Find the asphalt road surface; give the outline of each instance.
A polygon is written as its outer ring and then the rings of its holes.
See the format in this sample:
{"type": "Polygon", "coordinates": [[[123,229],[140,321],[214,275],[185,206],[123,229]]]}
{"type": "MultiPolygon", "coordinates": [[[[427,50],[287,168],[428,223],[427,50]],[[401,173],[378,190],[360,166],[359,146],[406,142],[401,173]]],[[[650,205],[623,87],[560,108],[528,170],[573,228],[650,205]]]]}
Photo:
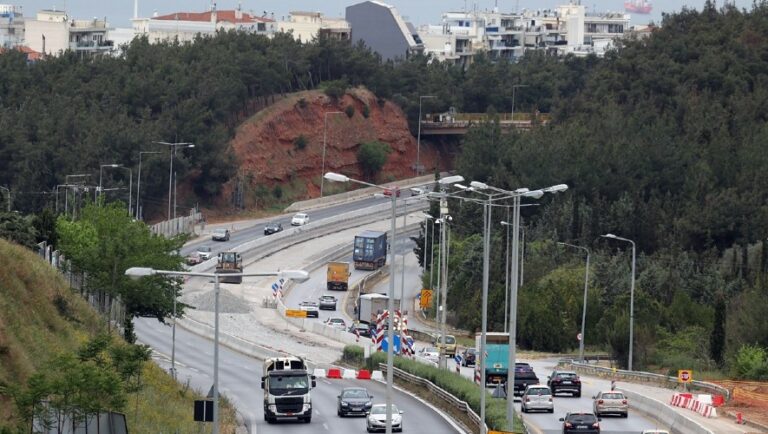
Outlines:
{"type": "MultiPolygon", "coordinates": [[[[348,380],[318,379],[316,388],[312,390],[313,418],[311,424],[297,423],[288,421],[270,425],[263,420],[263,394],[260,388],[262,365],[260,361],[225,347],[220,346],[219,371],[220,393],[227,396],[236,407],[245,421],[250,433],[268,434],[273,433],[360,433],[365,431],[365,419],[361,417],[338,417],[336,413],[337,397],[343,387],[356,386],[366,387],[374,396],[374,403],[385,403],[385,384],[368,380],[348,380]]],[[[213,342],[177,327],[176,334],[176,370],[178,380],[206,395],[212,386],[213,342]]],[[[460,431],[435,410],[409,395],[396,390],[393,402],[404,411],[403,422],[405,432],[456,433],[460,431]],[[427,432],[423,427],[429,427],[427,432]]],[[[135,323],[136,332],[140,342],[153,347],[153,358],[162,368],[169,369],[172,340],[171,326],[164,326],[151,318],[136,318],[135,323]]]]}

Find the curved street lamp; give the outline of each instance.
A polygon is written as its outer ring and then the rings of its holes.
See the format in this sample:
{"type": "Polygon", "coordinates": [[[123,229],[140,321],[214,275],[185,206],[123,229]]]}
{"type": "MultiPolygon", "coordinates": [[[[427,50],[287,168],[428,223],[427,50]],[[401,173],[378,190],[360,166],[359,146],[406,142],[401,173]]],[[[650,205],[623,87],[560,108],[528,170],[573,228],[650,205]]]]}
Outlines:
{"type": "Polygon", "coordinates": [[[629,341],[628,368],[629,372],[633,370],[633,334],[634,312],[634,299],[635,277],[636,251],[636,247],[635,242],[629,239],[617,236],[611,233],[603,235],[600,237],[631,243],[632,249],[631,281],[630,296],[630,318],[629,341]]]}

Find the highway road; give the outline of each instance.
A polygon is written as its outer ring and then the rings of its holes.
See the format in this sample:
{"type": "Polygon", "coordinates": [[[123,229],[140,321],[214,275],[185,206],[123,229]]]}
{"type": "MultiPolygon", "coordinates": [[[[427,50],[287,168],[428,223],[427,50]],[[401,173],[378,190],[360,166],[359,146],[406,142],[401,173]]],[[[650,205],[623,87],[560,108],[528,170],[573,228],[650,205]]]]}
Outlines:
{"type": "MultiPolygon", "coordinates": [[[[348,380],[318,379],[316,388],[312,390],[313,419],[310,424],[286,422],[270,425],[263,420],[262,393],[260,386],[262,370],[261,362],[225,347],[220,346],[220,392],[232,401],[242,417],[250,433],[268,434],[279,433],[313,434],[326,432],[333,433],[356,433],[365,432],[365,420],[361,417],[338,417],[336,413],[337,396],[343,387],[357,386],[367,388],[374,396],[374,403],[384,403],[386,387],[384,383],[368,380],[348,380]]],[[[176,361],[177,379],[206,395],[212,386],[213,342],[177,327],[176,338],[176,361]]],[[[394,402],[403,412],[404,432],[417,432],[420,427],[429,427],[428,432],[437,434],[462,432],[439,412],[408,394],[396,390],[394,402]]],[[[165,326],[150,318],[136,318],[135,329],[140,342],[152,347],[154,360],[167,371],[170,367],[170,357],[172,340],[171,327],[165,326]]]]}

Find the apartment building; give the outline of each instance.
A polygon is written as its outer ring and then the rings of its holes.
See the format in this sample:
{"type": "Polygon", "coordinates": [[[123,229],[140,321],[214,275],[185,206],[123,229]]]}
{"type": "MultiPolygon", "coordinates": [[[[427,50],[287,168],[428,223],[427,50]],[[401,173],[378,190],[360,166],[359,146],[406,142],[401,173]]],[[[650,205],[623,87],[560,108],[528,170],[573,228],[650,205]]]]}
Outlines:
{"type": "Polygon", "coordinates": [[[333,18],[325,17],[321,12],[291,11],[287,20],[282,20],[277,23],[277,31],[287,33],[291,33],[295,39],[304,42],[308,42],[321,35],[340,40],[349,40],[351,35],[351,26],[344,18],[333,18]]]}
{"type": "Polygon", "coordinates": [[[156,42],[174,40],[185,42],[193,41],[197,35],[214,35],[218,31],[236,30],[271,36],[277,29],[277,25],[274,19],[266,16],[266,12],[261,16],[256,16],[250,13],[243,12],[240,8],[233,10],[216,10],[215,5],[208,12],[177,12],[161,16],[157,15],[150,18],[134,18],[132,22],[135,35],[146,35],[150,42],[156,42]]]}
{"type": "Polygon", "coordinates": [[[38,11],[35,19],[25,19],[25,37],[26,45],[34,51],[48,55],[58,55],[67,50],[71,50],[82,55],[96,55],[110,52],[113,48],[113,42],[106,37],[109,29],[106,19],[77,20],[68,16],[65,11],[49,10],[38,11]]]}
{"type": "Polygon", "coordinates": [[[0,48],[8,49],[21,46],[24,42],[24,20],[21,7],[8,4],[0,4],[0,48]]]}
{"type": "Polygon", "coordinates": [[[379,1],[372,0],[346,7],[345,19],[351,25],[351,39],[354,45],[360,40],[377,53],[385,60],[395,60],[407,58],[413,54],[422,52],[424,47],[419,35],[415,28],[404,20],[398,12],[395,7],[379,1]]]}

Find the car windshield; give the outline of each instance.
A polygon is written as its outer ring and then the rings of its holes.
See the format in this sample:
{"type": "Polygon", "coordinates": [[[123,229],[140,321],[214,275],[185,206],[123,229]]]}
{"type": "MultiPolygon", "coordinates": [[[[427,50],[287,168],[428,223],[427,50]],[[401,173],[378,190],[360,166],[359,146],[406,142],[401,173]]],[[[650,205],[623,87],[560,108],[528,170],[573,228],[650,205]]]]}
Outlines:
{"type": "Polygon", "coordinates": [[[302,306],[311,307],[315,307],[316,305],[316,303],[310,301],[306,301],[299,304],[302,306]]]}
{"type": "Polygon", "coordinates": [[[530,395],[551,395],[551,391],[547,388],[543,388],[539,387],[540,388],[532,388],[528,389],[527,394],[530,395]]]}
{"type": "Polygon", "coordinates": [[[214,233],[219,234],[224,234],[226,233],[226,229],[216,229],[215,228],[214,233]]]}
{"type": "Polygon", "coordinates": [[[558,378],[566,380],[573,379],[574,379],[578,376],[574,373],[559,373],[558,376],[558,378]]]}
{"type": "Polygon", "coordinates": [[[323,301],[335,301],[335,298],[332,296],[322,296],[321,299],[323,301]]]}
{"type": "Polygon", "coordinates": [[[211,252],[211,248],[207,246],[202,246],[197,249],[198,252],[211,252]]]}
{"type": "Polygon", "coordinates": [[[345,398],[368,398],[368,394],[366,390],[364,389],[347,389],[349,390],[344,390],[342,393],[342,397],[345,398]]]}
{"type": "Polygon", "coordinates": [[[579,424],[583,423],[584,424],[593,424],[597,422],[597,418],[592,414],[571,414],[565,419],[569,422],[579,424]]]}
{"type": "MultiPolygon", "coordinates": [[[[386,405],[379,405],[372,407],[371,412],[371,414],[386,414],[386,405]]],[[[395,414],[399,413],[399,412],[396,406],[392,404],[392,413],[395,414]]]]}
{"type": "Polygon", "coordinates": [[[331,318],[330,320],[329,318],[329,323],[344,324],[344,320],[339,318],[331,318]]]}
{"type": "Polygon", "coordinates": [[[431,347],[427,347],[429,348],[425,348],[424,351],[426,353],[437,353],[439,352],[437,348],[431,347]]]}
{"type": "Polygon", "coordinates": [[[605,393],[600,397],[603,399],[624,399],[624,397],[622,393],[605,393]]]}
{"type": "Polygon", "coordinates": [[[296,213],[295,218],[305,218],[306,216],[306,214],[297,214],[296,213]]]}

